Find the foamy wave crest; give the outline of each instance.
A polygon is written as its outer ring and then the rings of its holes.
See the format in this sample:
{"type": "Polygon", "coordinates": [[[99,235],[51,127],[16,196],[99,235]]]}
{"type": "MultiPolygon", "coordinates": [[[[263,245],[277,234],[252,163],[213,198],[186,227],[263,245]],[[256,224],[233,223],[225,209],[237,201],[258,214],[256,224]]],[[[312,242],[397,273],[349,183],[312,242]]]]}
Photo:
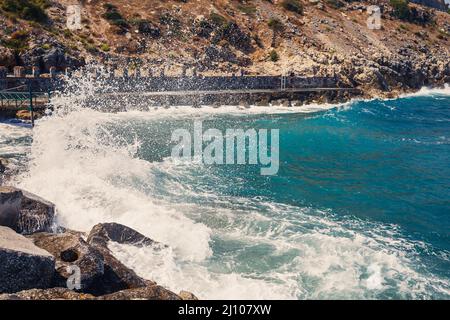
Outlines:
{"type": "Polygon", "coordinates": [[[439,95],[449,96],[450,94],[450,84],[444,84],[443,87],[438,87],[434,88],[424,87],[419,90],[419,91],[412,93],[401,95],[400,98],[412,97],[425,96],[441,96],[439,95]]]}

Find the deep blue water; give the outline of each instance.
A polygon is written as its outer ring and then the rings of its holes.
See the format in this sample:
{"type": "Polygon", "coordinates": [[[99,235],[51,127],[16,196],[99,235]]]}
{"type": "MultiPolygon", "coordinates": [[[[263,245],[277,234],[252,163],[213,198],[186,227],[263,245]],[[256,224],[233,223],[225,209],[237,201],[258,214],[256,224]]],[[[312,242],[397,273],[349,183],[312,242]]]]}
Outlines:
{"type": "MultiPolygon", "coordinates": [[[[307,215],[324,216],[349,230],[356,231],[369,237],[385,236],[392,238],[381,246],[378,250],[394,250],[393,255],[404,254],[410,258],[414,269],[428,277],[438,277],[444,290],[425,289],[427,297],[436,298],[449,297],[450,258],[450,96],[437,94],[389,100],[359,101],[346,106],[311,115],[291,114],[232,116],[216,116],[206,117],[203,122],[204,128],[217,128],[223,131],[227,128],[264,128],[280,130],[280,168],[277,176],[260,176],[258,166],[221,165],[191,170],[190,178],[182,182],[196,193],[213,193],[236,210],[256,209],[280,223],[285,222],[285,217],[278,217],[276,211],[258,206],[259,201],[289,206],[284,210],[290,213],[290,219],[295,219],[296,209],[307,210],[307,215]],[[395,242],[400,239],[407,242],[396,248],[395,242]],[[230,204],[239,199],[237,206],[230,204]]],[[[164,141],[168,128],[192,126],[192,120],[166,122],[160,125],[143,146],[140,157],[151,160],[168,156],[169,149],[153,143],[164,141]]],[[[197,203],[209,208],[212,212],[223,204],[214,199],[189,194],[183,201],[197,203]]],[[[219,262],[230,252],[225,248],[231,245],[218,237],[213,245],[219,262]]],[[[365,297],[386,298],[406,297],[398,292],[386,290],[365,297]]],[[[302,227],[294,228],[288,232],[309,232],[324,227],[302,222],[302,227]]],[[[234,252],[233,259],[255,259],[254,251],[236,256],[234,252]]],[[[199,220],[211,227],[217,227],[211,216],[199,220]]],[[[157,194],[171,193],[162,186],[157,194]]],[[[267,263],[276,265],[278,257],[267,263]]],[[[256,271],[248,265],[242,269],[256,271]]],[[[334,296],[317,294],[321,298],[334,296]]],[[[332,235],[339,236],[341,231],[337,231],[332,235]]],[[[270,254],[262,249],[261,255],[270,254]]],[[[161,176],[163,182],[170,178],[161,176]]],[[[177,199],[183,198],[177,193],[177,199]]]]}

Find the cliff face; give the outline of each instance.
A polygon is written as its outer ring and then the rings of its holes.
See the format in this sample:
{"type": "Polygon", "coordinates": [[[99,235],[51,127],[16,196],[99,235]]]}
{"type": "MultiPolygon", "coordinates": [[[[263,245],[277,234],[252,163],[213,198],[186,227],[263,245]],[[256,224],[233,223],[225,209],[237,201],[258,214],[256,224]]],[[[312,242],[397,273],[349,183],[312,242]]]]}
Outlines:
{"type": "MultiPolygon", "coordinates": [[[[77,2],[72,0],[24,0],[19,3],[30,3],[38,7],[34,17],[8,5],[9,0],[0,0],[0,38],[0,65],[37,65],[44,69],[52,65],[62,68],[67,66],[76,67],[91,61],[120,65],[143,66],[155,73],[178,74],[187,69],[188,74],[194,68],[202,74],[232,74],[244,69],[247,73],[273,75],[290,72],[305,75],[339,75],[344,83],[367,88],[367,95],[385,91],[406,90],[428,84],[449,82],[449,53],[450,14],[412,3],[405,7],[393,6],[393,2],[402,4],[403,0],[394,1],[294,0],[238,0],[230,1],[182,0],[154,1],[116,0],[105,1],[89,0],[80,2],[80,29],[69,30],[67,24],[67,7],[77,2]],[[373,4],[381,7],[381,25],[379,29],[368,28],[368,7],[373,4]]],[[[440,3],[436,0],[427,3],[440,3]]]]}
{"type": "Polygon", "coordinates": [[[446,5],[445,0],[411,0],[411,2],[419,4],[433,8],[443,11],[447,11],[449,8],[447,4],[446,5]]]}

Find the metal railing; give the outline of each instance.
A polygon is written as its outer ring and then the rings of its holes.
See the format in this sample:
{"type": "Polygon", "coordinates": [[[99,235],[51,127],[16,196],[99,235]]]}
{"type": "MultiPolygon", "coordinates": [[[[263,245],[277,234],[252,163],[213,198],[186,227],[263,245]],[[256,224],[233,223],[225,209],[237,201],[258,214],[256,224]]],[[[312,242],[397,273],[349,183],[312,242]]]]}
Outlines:
{"type": "Polygon", "coordinates": [[[50,91],[45,92],[41,90],[36,90],[33,86],[32,80],[28,80],[23,84],[13,87],[9,88],[3,88],[0,92],[0,109],[9,108],[13,108],[15,112],[22,110],[28,110],[30,113],[31,124],[34,128],[35,112],[35,107],[37,104],[38,100],[44,100],[48,102],[50,98],[50,91]]]}

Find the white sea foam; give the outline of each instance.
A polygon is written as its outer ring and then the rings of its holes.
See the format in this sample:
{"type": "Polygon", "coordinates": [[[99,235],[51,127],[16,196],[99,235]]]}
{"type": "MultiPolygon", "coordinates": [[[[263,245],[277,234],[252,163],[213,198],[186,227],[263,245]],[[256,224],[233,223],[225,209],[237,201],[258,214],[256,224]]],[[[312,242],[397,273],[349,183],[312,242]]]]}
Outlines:
{"type": "Polygon", "coordinates": [[[435,88],[425,87],[422,88],[416,92],[412,93],[404,94],[399,97],[400,98],[416,97],[423,96],[438,96],[443,95],[441,96],[446,96],[450,95],[450,84],[444,84],[444,86],[440,88],[439,87],[435,88]]]}
{"type": "Polygon", "coordinates": [[[0,125],[0,157],[8,158],[10,163],[7,167],[14,168],[20,165],[19,159],[26,156],[30,149],[29,139],[31,130],[30,128],[20,123],[16,123],[2,122],[0,125]]]}

